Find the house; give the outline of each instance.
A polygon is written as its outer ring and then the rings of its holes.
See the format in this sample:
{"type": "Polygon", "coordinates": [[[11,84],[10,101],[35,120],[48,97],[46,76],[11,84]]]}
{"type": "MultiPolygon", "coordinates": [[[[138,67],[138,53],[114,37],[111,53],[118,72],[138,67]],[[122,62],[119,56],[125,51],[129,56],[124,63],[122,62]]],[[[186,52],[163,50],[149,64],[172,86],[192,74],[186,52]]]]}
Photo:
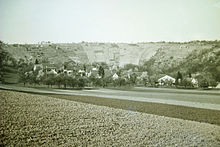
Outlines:
{"type": "Polygon", "coordinates": [[[33,72],[34,71],[37,69],[43,69],[43,65],[41,64],[35,64],[33,68],[33,72]]]}
{"type": "Polygon", "coordinates": [[[92,71],[97,71],[97,69],[98,68],[94,67],[93,66],[92,71]]]}
{"type": "Polygon", "coordinates": [[[78,72],[81,73],[85,73],[85,71],[80,69],[78,72]]]}
{"type": "Polygon", "coordinates": [[[218,89],[220,89],[220,83],[217,83],[219,84],[215,87],[218,89]]]}
{"type": "Polygon", "coordinates": [[[115,80],[119,78],[119,77],[116,73],[112,76],[113,80],[115,80]]]}
{"type": "Polygon", "coordinates": [[[47,74],[53,74],[57,75],[56,69],[52,69],[48,71],[47,70],[47,74]]]}
{"type": "Polygon", "coordinates": [[[166,75],[164,76],[159,79],[158,78],[159,85],[164,85],[169,83],[174,84],[176,80],[176,79],[170,76],[166,75]]]}
{"type": "Polygon", "coordinates": [[[80,69],[78,72],[79,73],[81,77],[86,75],[86,72],[85,71],[80,69]]]}
{"type": "Polygon", "coordinates": [[[63,72],[68,74],[69,76],[72,72],[73,74],[73,70],[68,70],[64,69],[63,72]]]}
{"type": "Polygon", "coordinates": [[[86,72],[86,76],[89,77],[91,76],[92,72],[90,71],[88,72],[86,72]]]}
{"type": "MultiPolygon", "coordinates": [[[[87,73],[87,76],[89,77],[93,76],[91,77],[99,78],[98,69],[96,67],[92,67],[90,71],[90,72],[87,73]]],[[[88,69],[89,71],[89,68],[88,69]]]]}
{"type": "Polygon", "coordinates": [[[198,87],[198,80],[194,78],[191,78],[191,83],[192,83],[194,87],[198,87]]]}
{"type": "Polygon", "coordinates": [[[57,66],[54,64],[47,63],[43,63],[43,68],[46,72],[47,73],[51,71],[52,70],[56,71],[57,70],[57,66]]]}
{"type": "Polygon", "coordinates": [[[44,75],[44,73],[42,69],[40,70],[39,71],[37,77],[38,78],[45,76],[44,75]]]}

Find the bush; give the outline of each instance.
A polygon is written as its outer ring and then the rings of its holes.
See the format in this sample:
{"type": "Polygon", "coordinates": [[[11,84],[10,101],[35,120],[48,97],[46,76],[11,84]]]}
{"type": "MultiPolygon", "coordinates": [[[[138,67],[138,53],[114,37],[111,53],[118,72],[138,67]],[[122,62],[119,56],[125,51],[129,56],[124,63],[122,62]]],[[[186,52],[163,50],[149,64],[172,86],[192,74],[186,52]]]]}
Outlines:
{"type": "Polygon", "coordinates": [[[193,86],[193,84],[190,78],[184,78],[181,83],[181,86],[184,86],[186,88],[192,88],[193,86]]]}
{"type": "Polygon", "coordinates": [[[203,73],[198,76],[197,77],[199,86],[203,88],[207,88],[209,86],[213,86],[214,88],[217,84],[217,83],[211,74],[212,73],[203,73]]]}

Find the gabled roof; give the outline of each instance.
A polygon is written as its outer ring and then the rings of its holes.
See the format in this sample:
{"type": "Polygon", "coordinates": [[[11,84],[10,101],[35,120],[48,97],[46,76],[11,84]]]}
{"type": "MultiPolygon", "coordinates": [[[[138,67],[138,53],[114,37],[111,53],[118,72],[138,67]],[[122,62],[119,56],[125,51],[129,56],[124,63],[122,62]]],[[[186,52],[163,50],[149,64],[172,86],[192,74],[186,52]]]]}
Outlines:
{"type": "Polygon", "coordinates": [[[166,75],[157,80],[159,81],[166,80],[170,80],[175,81],[176,79],[170,76],[166,75]]]}
{"type": "Polygon", "coordinates": [[[117,73],[116,72],[113,76],[112,75],[113,79],[117,79],[118,77],[117,73]]]}

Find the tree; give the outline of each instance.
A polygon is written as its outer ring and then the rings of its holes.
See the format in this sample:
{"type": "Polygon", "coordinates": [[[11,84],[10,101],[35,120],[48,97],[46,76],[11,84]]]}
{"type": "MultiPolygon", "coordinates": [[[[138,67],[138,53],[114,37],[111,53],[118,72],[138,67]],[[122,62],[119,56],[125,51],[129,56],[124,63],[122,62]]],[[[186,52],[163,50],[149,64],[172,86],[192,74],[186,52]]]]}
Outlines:
{"type": "Polygon", "coordinates": [[[54,84],[55,86],[56,80],[56,75],[52,73],[46,75],[45,73],[44,79],[44,83],[47,85],[49,86],[47,87],[51,86],[51,88],[54,84]]]}
{"type": "Polygon", "coordinates": [[[180,71],[178,71],[177,74],[176,81],[176,85],[180,85],[182,81],[183,77],[180,71]]]}
{"type": "Polygon", "coordinates": [[[113,85],[116,86],[122,86],[126,84],[126,82],[124,78],[119,77],[119,78],[113,81],[113,85]]]}
{"type": "Polygon", "coordinates": [[[63,77],[63,73],[59,74],[57,77],[56,75],[55,82],[58,86],[60,88],[61,88],[63,77]]]}
{"type": "Polygon", "coordinates": [[[4,82],[4,77],[3,79],[4,74],[6,71],[6,66],[8,61],[10,57],[10,54],[3,49],[3,45],[5,44],[1,41],[0,42],[0,80],[3,84],[4,82]]]}
{"type": "Polygon", "coordinates": [[[105,74],[104,69],[102,66],[100,66],[98,72],[98,73],[100,77],[104,78],[105,74]]]}
{"type": "Polygon", "coordinates": [[[78,77],[74,76],[76,77],[72,76],[69,76],[68,85],[73,88],[78,86],[78,77]]]}
{"type": "Polygon", "coordinates": [[[188,78],[192,78],[192,76],[190,72],[189,72],[188,76],[190,77],[188,78]]]}
{"type": "Polygon", "coordinates": [[[149,81],[149,77],[147,72],[143,72],[141,76],[140,75],[140,79],[143,83],[145,87],[149,81]]]}
{"type": "Polygon", "coordinates": [[[87,69],[85,63],[83,66],[83,69],[86,73],[87,69]]]}
{"type": "Polygon", "coordinates": [[[136,83],[137,77],[138,76],[134,73],[130,75],[130,80],[132,85],[135,85],[136,83]]]}
{"type": "Polygon", "coordinates": [[[132,72],[133,70],[134,72],[135,68],[138,68],[138,66],[133,64],[127,64],[124,66],[124,70],[128,70],[132,69],[132,72]]]}
{"type": "Polygon", "coordinates": [[[97,79],[95,74],[93,72],[88,79],[89,79],[89,83],[90,82],[92,86],[96,85],[96,79],[97,79]]]}
{"type": "Polygon", "coordinates": [[[159,75],[151,75],[153,76],[149,76],[149,82],[151,86],[156,87],[158,86],[158,80],[157,82],[158,76],[159,75]]]}
{"type": "Polygon", "coordinates": [[[64,69],[67,69],[67,65],[64,64],[64,69]]]}
{"type": "Polygon", "coordinates": [[[39,64],[39,62],[36,58],[35,63],[35,64],[39,64]]]}
{"type": "Polygon", "coordinates": [[[19,82],[22,82],[24,86],[25,86],[29,79],[29,75],[27,71],[26,73],[20,73],[19,76],[19,82]]]}
{"type": "Polygon", "coordinates": [[[81,89],[82,88],[84,87],[86,83],[86,79],[84,77],[80,77],[78,80],[78,85],[81,89]]]}
{"type": "Polygon", "coordinates": [[[100,64],[103,68],[104,69],[109,69],[109,67],[107,63],[105,62],[101,62],[100,64]]]}
{"type": "Polygon", "coordinates": [[[29,64],[24,61],[26,60],[20,59],[18,63],[18,70],[19,78],[19,82],[22,82],[24,85],[25,86],[27,82],[30,83],[31,83],[31,81],[33,77],[31,77],[33,65],[34,64],[30,63],[29,64]]]}
{"type": "Polygon", "coordinates": [[[35,70],[30,72],[29,79],[29,83],[32,84],[37,85],[35,84],[40,84],[40,77],[39,79],[38,75],[40,68],[38,68],[35,70]]]}
{"type": "Polygon", "coordinates": [[[62,85],[63,83],[65,90],[67,87],[69,78],[67,74],[64,73],[62,77],[62,85]]]}
{"type": "Polygon", "coordinates": [[[109,86],[107,85],[112,82],[112,76],[107,76],[102,79],[103,83],[103,87],[109,86]]]}

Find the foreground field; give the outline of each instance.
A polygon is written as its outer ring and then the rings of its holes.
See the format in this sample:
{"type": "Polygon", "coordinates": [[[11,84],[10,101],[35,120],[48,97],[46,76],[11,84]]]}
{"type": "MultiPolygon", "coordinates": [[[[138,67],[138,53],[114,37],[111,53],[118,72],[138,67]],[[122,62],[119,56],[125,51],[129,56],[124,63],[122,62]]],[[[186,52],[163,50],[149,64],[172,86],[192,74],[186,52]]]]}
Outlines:
{"type": "Polygon", "coordinates": [[[14,145],[21,146],[37,146],[41,145],[48,146],[58,146],[84,146],[88,145],[97,146],[167,146],[220,146],[220,126],[166,117],[118,109],[111,108],[103,106],[99,106],[71,101],[36,95],[7,91],[0,91],[0,123],[1,130],[0,134],[1,142],[1,146],[10,146],[14,145]]]}

